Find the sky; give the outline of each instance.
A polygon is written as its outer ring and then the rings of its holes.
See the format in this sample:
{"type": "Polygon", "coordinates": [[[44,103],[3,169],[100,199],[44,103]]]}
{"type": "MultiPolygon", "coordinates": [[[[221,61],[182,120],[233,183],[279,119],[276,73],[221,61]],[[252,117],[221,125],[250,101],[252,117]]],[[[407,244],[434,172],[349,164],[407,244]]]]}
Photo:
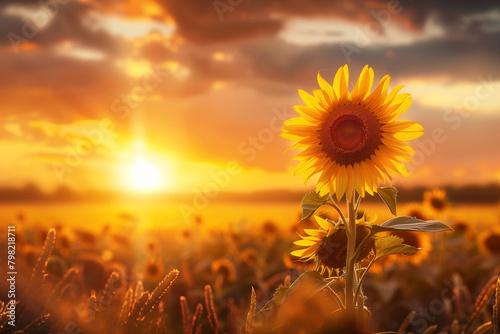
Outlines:
{"type": "Polygon", "coordinates": [[[316,77],[318,71],[330,82],[339,66],[348,64],[353,79],[367,63],[374,68],[376,80],[391,74],[391,87],[406,85],[402,92],[412,94],[413,104],[401,118],[419,121],[424,127],[425,135],[411,144],[417,152],[408,178],[395,178],[393,184],[399,186],[424,186],[484,184],[500,181],[500,1],[405,0],[372,1],[226,0],[205,1],[145,0],[141,1],[53,0],[5,0],[0,3],[0,149],[2,153],[0,168],[0,187],[19,187],[32,183],[48,191],[64,186],[79,190],[153,190],[185,192],[208,190],[215,181],[221,191],[245,191],[283,188],[304,189],[302,177],[293,177],[293,151],[284,152],[293,143],[278,137],[283,121],[296,115],[291,107],[302,103],[296,90],[312,91],[317,88],[316,77]]]}

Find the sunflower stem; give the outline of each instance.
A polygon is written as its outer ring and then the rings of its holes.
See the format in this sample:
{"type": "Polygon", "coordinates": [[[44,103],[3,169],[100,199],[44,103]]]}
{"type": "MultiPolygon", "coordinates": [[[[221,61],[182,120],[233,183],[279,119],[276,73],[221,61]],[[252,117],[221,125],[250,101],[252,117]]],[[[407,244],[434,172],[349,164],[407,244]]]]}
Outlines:
{"type": "Polygon", "coordinates": [[[358,282],[358,286],[356,290],[355,297],[356,298],[357,298],[360,292],[361,288],[361,286],[368,273],[368,272],[374,263],[376,258],[376,255],[373,256],[375,257],[373,257],[368,265],[361,276],[358,282]]]}
{"type": "Polygon", "coordinates": [[[347,243],[346,266],[346,302],[345,302],[347,314],[354,317],[355,313],[354,286],[355,274],[354,270],[356,247],[356,224],[355,195],[355,190],[354,190],[350,199],[347,199],[348,213],[348,223],[346,226],[347,243]]]}
{"type": "Polygon", "coordinates": [[[362,197],[360,196],[362,195],[359,195],[356,201],[355,210],[357,214],[361,201],[362,197]]]}

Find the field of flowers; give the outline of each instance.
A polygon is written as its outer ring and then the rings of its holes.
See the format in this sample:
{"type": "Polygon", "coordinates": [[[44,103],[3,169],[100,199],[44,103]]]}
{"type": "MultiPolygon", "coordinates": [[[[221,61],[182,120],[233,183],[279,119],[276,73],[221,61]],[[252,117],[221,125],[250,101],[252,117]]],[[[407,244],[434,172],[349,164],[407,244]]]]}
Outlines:
{"type": "MultiPolygon", "coordinates": [[[[314,270],[318,269],[314,260],[302,262],[289,253],[301,248],[292,244],[308,231],[319,228],[317,220],[311,217],[299,223],[299,211],[296,221],[262,221],[251,226],[227,228],[209,226],[203,217],[197,217],[189,228],[162,228],[137,230],[136,216],[124,214],[118,217],[120,224],[107,224],[96,218],[96,223],[85,227],[76,227],[63,223],[43,226],[20,211],[10,219],[9,225],[16,225],[17,306],[16,311],[16,330],[23,333],[264,333],[272,331],[282,333],[352,333],[356,332],[443,333],[482,333],[488,330],[495,315],[493,311],[496,279],[500,266],[500,234],[492,225],[500,219],[500,208],[494,207],[490,217],[490,228],[486,229],[474,216],[473,209],[470,216],[453,214],[461,207],[449,204],[443,191],[427,192],[422,202],[401,205],[402,215],[426,219],[438,218],[448,223],[455,231],[432,233],[406,231],[391,233],[404,239],[405,244],[423,249],[413,256],[391,255],[374,264],[363,285],[363,294],[366,298],[366,327],[357,327],[335,314],[339,307],[329,292],[330,287],[339,294],[344,283],[326,280],[314,270]]],[[[6,303],[2,303],[1,332],[11,332],[6,303]]],[[[317,215],[335,221],[339,218],[335,211],[319,210],[317,215]]],[[[7,280],[1,280],[2,297],[9,288],[7,280]]],[[[365,219],[372,218],[368,209],[365,219]]],[[[2,244],[7,241],[4,234],[2,244]]]]}

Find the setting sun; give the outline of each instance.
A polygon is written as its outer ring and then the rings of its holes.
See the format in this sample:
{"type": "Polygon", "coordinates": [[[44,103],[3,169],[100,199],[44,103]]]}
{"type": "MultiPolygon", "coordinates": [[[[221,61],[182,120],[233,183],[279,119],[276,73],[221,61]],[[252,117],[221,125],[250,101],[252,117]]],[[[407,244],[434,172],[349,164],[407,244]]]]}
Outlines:
{"type": "Polygon", "coordinates": [[[134,189],[143,190],[152,190],[159,189],[161,185],[162,181],[162,177],[158,169],[153,165],[144,159],[143,158],[139,158],[134,165],[131,170],[130,176],[132,185],[134,189]]]}

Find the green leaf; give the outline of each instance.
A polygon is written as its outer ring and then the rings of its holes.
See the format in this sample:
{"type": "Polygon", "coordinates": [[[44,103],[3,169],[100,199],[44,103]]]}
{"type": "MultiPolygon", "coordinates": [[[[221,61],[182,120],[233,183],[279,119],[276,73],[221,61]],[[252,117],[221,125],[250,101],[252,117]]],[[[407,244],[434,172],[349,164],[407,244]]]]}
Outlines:
{"type": "Polygon", "coordinates": [[[396,199],[398,191],[395,187],[379,187],[377,192],[391,212],[394,216],[397,216],[396,199]]]}
{"type": "Polygon", "coordinates": [[[315,192],[311,192],[306,194],[303,198],[301,203],[302,211],[302,215],[300,221],[307,219],[313,215],[316,211],[316,210],[327,202],[329,198],[329,196],[325,196],[321,197],[315,192]]]}
{"type": "Polygon", "coordinates": [[[375,240],[375,261],[385,256],[396,254],[400,254],[410,256],[408,255],[413,255],[417,253],[419,249],[413,246],[407,245],[403,243],[404,239],[398,237],[393,235],[387,235],[382,237],[375,240]]]}
{"type": "Polygon", "coordinates": [[[411,231],[434,232],[438,232],[450,230],[453,231],[449,226],[439,221],[430,220],[426,221],[412,217],[403,216],[391,219],[378,226],[371,227],[381,229],[384,231],[411,231]]]}

